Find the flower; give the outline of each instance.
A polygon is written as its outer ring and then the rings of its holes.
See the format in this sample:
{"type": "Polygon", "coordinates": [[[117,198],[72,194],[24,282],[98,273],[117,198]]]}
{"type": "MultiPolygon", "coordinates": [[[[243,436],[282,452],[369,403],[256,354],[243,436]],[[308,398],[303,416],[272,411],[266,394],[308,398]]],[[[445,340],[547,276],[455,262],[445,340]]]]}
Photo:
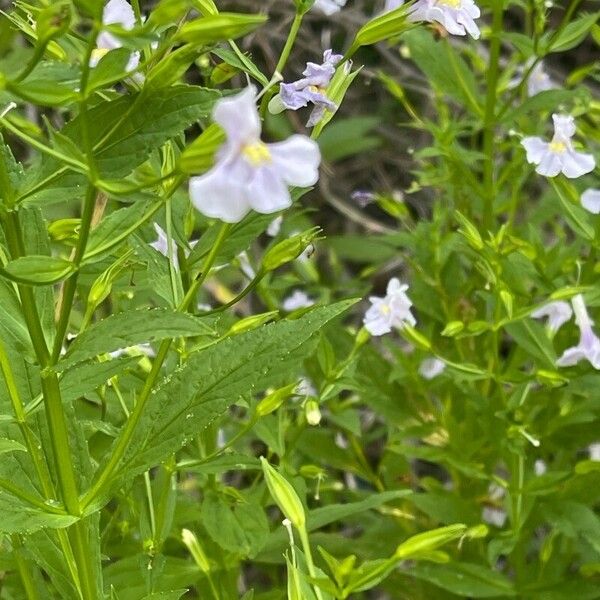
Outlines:
{"type": "Polygon", "coordinates": [[[193,205],[204,215],[231,223],[237,223],[252,209],[265,214],[277,212],[288,207],[293,203],[287,186],[309,187],[318,181],[318,169],[320,162],[320,152],[317,143],[302,135],[293,135],[284,142],[266,144],[260,140],[261,125],[255,101],[256,89],[251,86],[238,94],[218,101],[213,112],[213,118],[225,131],[227,139],[218,155],[216,164],[207,174],[190,178],[189,191],[193,205]]]}
{"type": "Polygon", "coordinates": [[[527,83],[528,96],[530,97],[534,96],[543,91],[554,89],[557,87],[552,80],[549,74],[545,71],[543,62],[539,62],[532,70],[529,76],[527,83]]]}
{"type": "Polygon", "coordinates": [[[581,199],[581,203],[584,208],[590,212],[594,214],[600,214],[600,189],[588,189],[582,194],[581,199]]]}
{"type": "Polygon", "coordinates": [[[279,234],[283,220],[283,216],[281,215],[271,221],[268,226],[266,231],[267,235],[271,237],[275,237],[279,234]]]}
{"type": "Polygon", "coordinates": [[[575,314],[575,319],[580,331],[580,340],[578,345],[567,349],[557,361],[557,366],[562,367],[571,366],[576,364],[583,360],[588,360],[595,369],[600,370],[600,340],[593,331],[592,327],[594,323],[589,316],[582,295],[578,294],[571,300],[575,314]]]}
{"type": "Polygon", "coordinates": [[[342,55],[335,54],[329,49],[323,53],[323,63],[319,65],[311,62],[307,63],[306,68],[303,72],[304,78],[292,83],[283,83],[280,87],[280,99],[283,106],[291,110],[297,110],[311,103],[315,106],[306,125],[308,127],[312,127],[321,120],[326,109],[334,112],[338,107],[326,96],[326,89],[335,73],[336,65],[343,59],[342,55]]]}
{"type": "MultiPolygon", "coordinates": [[[[482,15],[480,10],[473,0],[417,0],[410,9],[408,20],[412,22],[423,21],[440,23],[450,34],[463,36],[468,33],[475,39],[480,38],[480,31],[474,20],[482,15]]],[[[385,9],[386,13],[403,5],[403,0],[386,0],[385,9]]]]}
{"type": "Polygon", "coordinates": [[[301,396],[310,396],[317,397],[318,393],[312,381],[306,377],[302,377],[298,383],[296,387],[295,393],[301,396]]]}
{"type": "Polygon", "coordinates": [[[554,301],[547,304],[536,310],[531,313],[531,317],[538,319],[548,317],[547,325],[551,333],[556,333],[564,323],[570,320],[573,314],[571,307],[567,302],[561,301],[554,301]]]}
{"type": "Polygon", "coordinates": [[[253,280],[256,276],[256,272],[250,261],[247,251],[242,251],[237,257],[240,269],[245,276],[250,280],[253,280]]]}
{"type": "Polygon", "coordinates": [[[346,4],[347,0],[316,0],[313,7],[325,14],[325,15],[330,16],[340,11],[346,4]]]}
{"type": "Polygon", "coordinates": [[[168,238],[166,232],[156,223],[154,223],[154,228],[158,236],[157,240],[149,244],[154,249],[167,258],[172,258],[174,267],[178,269],[179,267],[177,251],[177,245],[173,239],[171,241],[171,256],[169,256],[168,238]]]}
{"type": "MultiPolygon", "coordinates": [[[[133,29],[136,23],[135,15],[131,6],[126,0],[110,0],[105,6],[103,12],[102,21],[103,25],[120,25],[123,29],[128,30],[133,29]]],[[[96,48],[94,49],[90,58],[90,66],[95,67],[102,57],[110,51],[116,49],[124,47],[120,39],[108,31],[102,31],[98,36],[96,42],[96,48]]],[[[140,61],[140,54],[137,50],[131,53],[126,69],[128,72],[136,69],[140,61]]]]}
{"type": "Polygon", "coordinates": [[[436,357],[432,357],[423,360],[419,367],[419,374],[424,378],[428,380],[434,379],[442,373],[446,369],[446,364],[441,360],[436,357]]]}
{"type": "Polygon", "coordinates": [[[377,197],[375,193],[369,191],[363,190],[357,190],[351,193],[351,200],[357,204],[362,208],[364,208],[370,204],[376,201],[377,197]]]}
{"type": "Polygon", "coordinates": [[[576,178],[592,171],[595,167],[595,158],[590,154],[586,154],[575,151],[571,142],[576,130],[574,118],[568,115],[553,114],[555,132],[551,142],[545,142],[541,137],[526,137],[521,142],[526,151],[528,162],[536,165],[536,173],[552,178],[562,172],[567,178],[576,178]]]}
{"type": "Polygon", "coordinates": [[[371,335],[378,336],[391,332],[392,327],[397,327],[402,328],[406,322],[414,326],[416,321],[410,310],[412,303],[406,294],[406,290],[408,290],[408,285],[402,283],[396,278],[392,278],[387,285],[386,296],[383,298],[371,296],[369,299],[372,305],[367,311],[363,320],[365,327],[371,335]]]}
{"type": "Polygon", "coordinates": [[[282,304],[282,308],[287,312],[291,312],[302,308],[306,308],[310,307],[314,305],[314,301],[304,292],[300,290],[295,290],[292,294],[285,299],[282,304]]]}
{"type": "Polygon", "coordinates": [[[595,461],[600,461],[600,444],[599,442],[595,442],[588,446],[589,458],[590,460],[595,461]]]}

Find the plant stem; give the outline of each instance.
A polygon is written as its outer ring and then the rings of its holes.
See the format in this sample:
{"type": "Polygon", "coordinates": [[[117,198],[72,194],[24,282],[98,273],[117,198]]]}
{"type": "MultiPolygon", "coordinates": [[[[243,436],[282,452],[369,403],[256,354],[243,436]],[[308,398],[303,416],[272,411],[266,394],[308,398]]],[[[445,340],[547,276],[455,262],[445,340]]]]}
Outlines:
{"type": "Polygon", "coordinates": [[[89,183],[84,201],[81,222],[78,239],[73,258],[73,263],[75,267],[75,271],[65,283],[63,290],[62,299],[52,354],[52,363],[55,364],[59,358],[62,346],[67,329],[73,305],[77,285],[79,268],[83,258],[89,237],[92,218],[94,211],[96,196],[96,191],[93,185],[89,183]]]}
{"type": "Polygon", "coordinates": [[[483,150],[485,157],[483,182],[484,186],[484,205],[483,224],[486,230],[493,228],[494,214],[494,199],[495,195],[494,176],[494,140],[496,120],[495,112],[497,97],[497,88],[499,72],[499,63],[501,43],[501,33],[503,18],[503,0],[493,0],[493,14],[490,55],[487,78],[487,92],[483,128],[483,150]]]}
{"type": "MultiPolygon", "coordinates": [[[[303,527],[298,530],[300,537],[304,554],[306,559],[309,575],[314,579],[317,577],[307,532],[306,527],[303,527]]],[[[313,588],[318,599],[319,600],[323,600],[320,588],[315,584],[313,584],[313,588]]]]}
{"type": "MultiPolygon", "coordinates": [[[[158,378],[163,364],[167,356],[173,340],[168,338],[162,342],[159,349],[151,370],[147,378],[133,410],[118,440],[109,460],[94,485],[85,495],[82,502],[84,509],[105,490],[115,470],[118,466],[140,420],[147,402],[150,397],[153,388],[158,378]]],[[[206,279],[231,228],[231,224],[224,223],[221,228],[213,246],[204,263],[202,273],[193,283],[178,308],[179,311],[186,311],[196,292],[206,279]]]]}
{"type": "Polygon", "coordinates": [[[22,543],[20,536],[12,534],[11,539],[13,547],[13,553],[19,574],[28,600],[40,600],[37,588],[33,579],[31,567],[27,563],[21,551],[22,543]]]}

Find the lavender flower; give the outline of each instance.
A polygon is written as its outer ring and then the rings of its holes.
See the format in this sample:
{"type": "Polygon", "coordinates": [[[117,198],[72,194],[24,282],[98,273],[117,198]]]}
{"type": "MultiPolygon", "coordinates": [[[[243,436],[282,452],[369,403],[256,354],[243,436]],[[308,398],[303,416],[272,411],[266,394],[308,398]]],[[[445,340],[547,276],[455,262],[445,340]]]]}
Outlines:
{"type": "Polygon", "coordinates": [[[213,118],[225,131],[227,140],[218,154],[216,165],[205,175],[190,178],[189,191],[193,205],[204,215],[231,223],[238,222],[253,209],[260,213],[269,214],[289,207],[293,203],[287,186],[309,187],[318,181],[318,169],[320,162],[320,153],[317,143],[305,136],[295,134],[283,142],[268,144],[261,141],[261,125],[255,101],[256,89],[251,86],[239,94],[219,100],[213,112],[213,118]]]}
{"type": "Polygon", "coordinates": [[[368,298],[372,305],[367,311],[363,320],[365,327],[371,335],[378,336],[391,332],[393,327],[402,327],[407,323],[414,326],[416,321],[410,310],[412,303],[406,294],[409,285],[403,284],[396,278],[392,278],[388,284],[385,298],[373,297],[368,298]]]}
{"type": "Polygon", "coordinates": [[[419,373],[423,378],[427,380],[431,380],[439,376],[446,369],[446,364],[441,360],[436,357],[432,357],[423,360],[419,367],[419,373]]]}
{"type": "Polygon", "coordinates": [[[329,49],[324,52],[322,65],[309,62],[303,72],[304,78],[292,83],[283,83],[280,87],[280,100],[284,107],[291,110],[297,110],[312,103],[314,108],[307,123],[307,127],[313,127],[323,117],[325,110],[335,111],[338,107],[326,96],[326,89],[335,73],[336,65],[343,59],[342,55],[335,54],[329,49]]]}
{"type": "Polygon", "coordinates": [[[306,293],[300,290],[295,290],[292,294],[283,300],[282,307],[286,312],[291,312],[302,308],[306,308],[310,307],[314,305],[314,300],[309,297],[306,293]]]}
{"type": "MultiPolygon", "coordinates": [[[[131,6],[126,0],[110,0],[105,6],[103,11],[102,20],[103,25],[120,25],[123,29],[128,30],[133,29],[136,23],[135,15],[131,6]]],[[[120,39],[108,31],[102,31],[98,36],[96,42],[96,48],[94,49],[90,58],[90,66],[95,67],[102,57],[110,51],[116,49],[124,47],[120,39]]],[[[140,54],[137,50],[131,53],[126,69],[128,71],[132,71],[138,67],[140,60],[140,54]]],[[[137,79],[133,77],[137,81],[142,78],[141,74],[137,79]]]]}
{"type": "Polygon", "coordinates": [[[580,341],[578,345],[567,349],[557,361],[557,366],[561,367],[572,366],[583,360],[587,360],[595,369],[600,370],[600,340],[593,331],[592,327],[594,323],[589,316],[582,295],[579,294],[572,298],[572,303],[575,314],[577,324],[580,331],[580,341]]]}
{"type": "MultiPolygon", "coordinates": [[[[463,36],[468,33],[475,39],[480,38],[480,31],[474,20],[480,17],[481,12],[473,0],[417,0],[410,9],[408,20],[412,22],[423,21],[440,23],[450,34],[463,36]]],[[[396,9],[404,4],[403,0],[386,0],[385,8],[386,12],[396,9]]]]}
{"type": "Polygon", "coordinates": [[[573,312],[569,304],[563,301],[555,301],[547,304],[536,310],[531,313],[531,317],[538,319],[548,317],[547,325],[552,334],[556,333],[562,325],[570,320],[573,314],[573,312]]]}
{"type": "Polygon", "coordinates": [[[177,246],[173,238],[171,241],[171,253],[169,252],[168,239],[166,232],[156,223],[154,223],[154,228],[157,234],[157,240],[149,244],[154,249],[167,258],[170,258],[169,254],[171,254],[171,256],[175,269],[179,269],[177,250],[177,246]]]}
{"type": "Polygon", "coordinates": [[[547,142],[539,137],[526,137],[521,142],[526,151],[527,161],[536,165],[536,172],[547,177],[554,177],[562,172],[567,178],[576,178],[592,171],[595,167],[595,160],[593,155],[578,152],[573,149],[572,139],[576,131],[574,117],[567,115],[553,114],[555,132],[551,141],[547,142]]]}
{"type": "Polygon", "coordinates": [[[346,4],[347,0],[316,0],[313,7],[328,16],[330,16],[340,11],[346,4]]]}

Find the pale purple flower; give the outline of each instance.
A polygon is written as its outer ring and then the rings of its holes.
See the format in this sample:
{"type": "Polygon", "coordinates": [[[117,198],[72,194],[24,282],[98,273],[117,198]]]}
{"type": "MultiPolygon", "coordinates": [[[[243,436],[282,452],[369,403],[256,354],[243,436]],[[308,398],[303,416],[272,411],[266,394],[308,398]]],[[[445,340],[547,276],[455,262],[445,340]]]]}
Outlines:
{"type": "MultiPolygon", "coordinates": [[[[103,11],[102,20],[103,25],[119,25],[126,30],[130,30],[134,28],[136,21],[134,12],[130,4],[125,0],[110,0],[105,6],[103,11]]],[[[112,50],[124,47],[120,39],[108,31],[102,31],[98,36],[96,42],[96,48],[94,49],[90,58],[90,66],[94,67],[106,53],[112,50]]],[[[140,54],[137,50],[131,53],[126,69],[128,71],[132,71],[138,67],[140,60],[140,54]]]]}
{"type": "Polygon", "coordinates": [[[287,312],[291,312],[303,308],[307,308],[313,306],[315,302],[306,293],[301,290],[295,290],[291,295],[284,299],[282,303],[282,308],[287,312]]]}
{"type": "Polygon", "coordinates": [[[375,193],[369,191],[363,190],[357,190],[351,193],[351,200],[357,204],[362,208],[364,208],[370,204],[376,201],[377,197],[375,193]]]}
{"type": "Polygon", "coordinates": [[[545,91],[558,88],[557,86],[552,80],[549,74],[545,71],[543,63],[540,61],[532,70],[528,79],[527,84],[528,96],[532,97],[543,91],[545,91]]]}
{"type": "Polygon", "coordinates": [[[168,238],[166,232],[156,223],[154,223],[154,228],[158,236],[156,240],[149,245],[161,254],[167,258],[171,258],[175,269],[179,269],[177,250],[177,246],[173,238],[171,241],[171,257],[169,254],[168,238]]]}
{"type": "Polygon", "coordinates": [[[582,194],[581,199],[581,204],[585,209],[594,214],[600,214],[600,189],[588,189],[582,194]]]}
{"type": "Polygon", "coordinates": [[[297,110],[310,104],[314,104],[314,108],[307,123],[307,127],[312,127],[321,120],[326,110],[335,111],[337,108],[336,104],[329,99],[326,93],[326,89],[335,73],[336,65],[343,59],[342,55],[333,54],[332,50],[325,50],[323,57],[323,63],[319,65],[310,61],[303,72],[304,78],[292,83],[281,83],[280,88],[280,101],[285,108],[292,110],[297,110]]]}
{"type": "Polygon", "coordinates": [[[416,321],[410,310],[412,305],[411,301],[406,294],[409,286],[400,282],[397,278],[392,278],[387,285],[386,296],[382,298],[373,296],[369,298],[372,305],[367,311],[363,320],[364,326],[371,335],[378,336],[391,332],[393,327],[401,328],[407,323],[414,327],[416,321]]]}
{"type": "Polygon", "coordinates": [[[317,397],[318,393],[312,381],[306,377],[302,377],[298,383],[296,387],[295,393],[300,396],[310,396],[317,397]]]}
{"type": "Polygon", "coordinates": [[[592,171],[595,167],[595,160],[593,155],[578,152],[573,149],[572,139],[576,131],[574,117],[567,115],[553,114],[555,132],[551,141],[547,142],[539,137],[526,137],[521,142],[526,151],[527,161],[536,165],[536,172],[547,177],[554,177],[562,172],[567,178],[576,178],[592,171]]]}
{"type": "Polygon", "coordinates": [[[446,366],[445,362],[441,360],[436,357],[432,357],[423,360],[419,367],[419,373],[424,379],[431,380],[439,376],[445,370],[446,366]]]}
{"type": "Polygon", "coordinates": [[[328,16],[330,16],[340,11],[346,4],[347,0],[316,0],[313,7],[328,16]]]}
{"type": "Polygon", "coordinates": [[[567,302],[561,301],[555,301],[547,304],[536,310],[531,313],[531,317],[538,319],[543,318],[548,318],[547,324],[551,333],[556,333],[562,325],[570,320],[573,314],[571,307],[567,302]]]}
{"type": "MultiPolygon", "coordinates": [[[[412,22],[423,21],[440,23],[450,34],[462,36],[469,34],[475,39],[480,38],[480,31],[474,19],[479,18],[481,14],[480,10],[473,0],[417,0],[409,10],[408,20],[412,22]]],[[[405,3],[401,0],[386,0],[385,11],[390,11],[400,7],[405,3]]]]}
{"type": "Polygon", "coordinates": [[[225,131],[227,139],[218,154],[216,165],[205,175],[190,178],[189,191],[193,205],[204,215],[231,223],[239,222],[253,209],[261,213],[267,214],[280,211],[291,206],[292,202],[288,186],[309,187],[317,182],[320,153],[317,143],[302,135],[294,135],[282,142],[267,144],[261,141],[261,124],[256,105],[256,89],[251,86],[238,94],[218,101],[213,112],[213,118],[225,131]]]}
{"type": "Polygon", "coordinates": [[[567,349],[557,361],[557,366],[561,367],[572,366],[583,360],[587,360],[595,369],[600,370],[600,340],[593,331],[593,322],[589,316],[582,295],[578,294],[571,301],[574,309],[576,322],[580,331],[580,340],[578,345],[567,349]]]}

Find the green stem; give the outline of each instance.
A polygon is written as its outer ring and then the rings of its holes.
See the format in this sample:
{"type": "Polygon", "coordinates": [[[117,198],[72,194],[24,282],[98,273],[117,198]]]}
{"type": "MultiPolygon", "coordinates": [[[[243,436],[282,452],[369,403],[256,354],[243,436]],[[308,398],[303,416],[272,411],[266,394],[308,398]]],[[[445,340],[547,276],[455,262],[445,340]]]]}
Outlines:
{"type": "Polygon", "coordinates": [[[40,600],[37,587],[33,579],[33,572],[31,566],[27,562],[22,552],[22,542],[20,536],[12,534],[11,539],[13,547],[13,553],[18,571],[28,600],[40,600]]]}
{"type": "Polygon", "coordinates": [[[89,236],[96,198],[96,191],[93,185],[89,183],[84,201],[81,222],[77,244],[72,262],[75,268],[74,272],[64,285],[62,299],[52,354],[52,363],[55,364],[58,360],[68,325],[73,305],[77,285],[79,268],[83,259],[89,236]]]}
{"type": "MultiPolygon", "coordinates": [[[[311,549],[306,528],[303,527],[298,530],[299,532],[303,550],[308,568],[309,574],[313,579],[317,578],[317,574],[315,568],[311,549]]],[[[315,584],[313,584],[313,588],[318,599],[319,600],[323,600],[320,588],[315,584]]]]}
{"type": "MultiPolygon", "coordinates": [[[[173,340],[169,339],[162,341],[154,362],[133,410],[119,438],[108,462],[101,473],[96,482],[83,498],[83,507],[86,507],[106,489],[115,470],[118,466],[130,442],[143,413],[146,404],[157,381],[173,340]]],[[[195,280],[177,309],[183,312],[187,309],[194,297],[196,292],[206,279],[231,228],[231,224],[224,223],[210,252],[205,261],[201,275],[195,280]]]]}
{"type": "Polygon", "coordinates": [[[487,78],[487,93],[485,106],[483,138],[483,150],[485,155],[484,172],[484,212],[483,219],[484,229],[492,229],[494,218],[494,198],[495,194],[494,185],[494,143],[496,119],[495,112],[499,72],[499,63],[501,44],[501,34],[503,18],[503,0],[493,0],[493,14],[490,55],[487,78]]]}

